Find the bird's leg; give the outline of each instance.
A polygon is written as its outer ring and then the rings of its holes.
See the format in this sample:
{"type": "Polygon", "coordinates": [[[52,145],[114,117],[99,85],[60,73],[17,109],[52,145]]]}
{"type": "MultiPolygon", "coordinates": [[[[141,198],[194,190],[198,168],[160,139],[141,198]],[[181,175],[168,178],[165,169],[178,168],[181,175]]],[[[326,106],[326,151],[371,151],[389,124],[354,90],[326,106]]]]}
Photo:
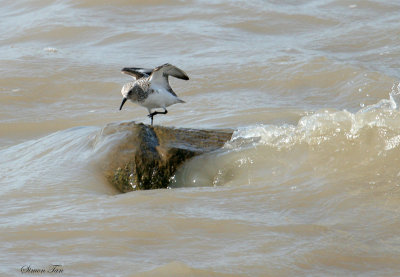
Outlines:
{"type": "Polygon", "coordinates": [[[158,114],[166,114],[169,112],[165,109],[165,107],[163,112],[155,111],[153,113],[149,113],[148,117],[152,118],[151,119],[151,127],[153,124],[153,117],[158,114]]]}
{"type": "Polygon", "coordinates": [[[158,112],[158,114],[167,114],[168,112],[164,107],[164,112],[158,112]]]}
{"type": "Polygon", "coordinates": [[[151,126],[153,126],[153,118],[154,114],[149,114],[149,116],[151,119],[151,126]]]}

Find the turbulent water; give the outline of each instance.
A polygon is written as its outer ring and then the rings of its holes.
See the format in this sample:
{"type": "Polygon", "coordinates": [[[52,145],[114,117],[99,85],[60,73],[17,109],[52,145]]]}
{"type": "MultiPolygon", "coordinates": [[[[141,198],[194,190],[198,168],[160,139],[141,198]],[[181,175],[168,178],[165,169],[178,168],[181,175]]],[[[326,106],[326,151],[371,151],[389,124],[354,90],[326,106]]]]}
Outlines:
{"type": "Polygon", "coordinates": [[[54,264],[62,276],[221,276],[398,276],[400,272],[400,90],[399,84],[400,30],[400,3],[396,1],[350,1],[332,0],[286,1],[129,1],[121,0],[105,2],[94,0],[70,1],[1,1],[0,44],[0,276],[39,274],[33,270],[50,270],[54,264]],[[102,168],[115,144],[124,139],[123,132],[108,132],[107,124],[132,120],[149,123],[146,109],[127,102],[122,111],[117,110],[122,98],[119,88],[131,78],[118,72],[124,66],[154,67],[168,62],[182,68],[190,77],[189,81],[171,80],[173,88],[186,103],[171,106],[167,115],[155,116],[155,124],[167,126],[205,128],[233,128],[234,136],[218,151],[192,159],[178,170],[169,190],[142,191],[120,194],[105,181],[102,168]]]}

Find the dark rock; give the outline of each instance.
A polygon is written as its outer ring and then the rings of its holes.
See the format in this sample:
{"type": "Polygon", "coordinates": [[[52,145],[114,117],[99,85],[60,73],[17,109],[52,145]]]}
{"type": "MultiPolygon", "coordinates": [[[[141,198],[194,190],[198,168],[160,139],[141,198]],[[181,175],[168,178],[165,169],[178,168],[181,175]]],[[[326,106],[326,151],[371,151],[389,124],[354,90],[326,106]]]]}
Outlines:
{"type": "Polygon", "coordinates": [[[226,141],[230,140],[232,134],[232,130],[209,130],[189,129],[155,126],[150,126],[132,122],[128,123],[122,123],[113,127],[126,130],[125,136],[119,142],[109,162],[107,174],[107,178],[120,192],[127,192],[135,190],[142,190],[163,188],[167,188],[176,170],[187,160],[197,155],[213,151],[223,146],[226,141]]]}

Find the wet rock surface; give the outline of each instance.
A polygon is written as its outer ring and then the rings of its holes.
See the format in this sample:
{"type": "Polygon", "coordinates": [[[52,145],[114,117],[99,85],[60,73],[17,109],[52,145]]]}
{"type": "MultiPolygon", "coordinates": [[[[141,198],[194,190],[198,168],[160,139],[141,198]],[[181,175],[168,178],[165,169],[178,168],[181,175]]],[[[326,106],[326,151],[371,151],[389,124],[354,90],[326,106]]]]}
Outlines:
{"type": "Polygon", "coordinates": [[[110,157],[106,176],[110,183],[122,192],[127,192],[137,190],[145,190],[152,189],[167,188],[176,170],[187,160],[195,156],[214,151],[222,147],[232,136],[232,130],[209,130],[178,128],[157,126],[152,126],[131,122],[126,123],[120,123],[108,129],[123,129],[125,135],[118,142],[118,144],[110,157]]]}

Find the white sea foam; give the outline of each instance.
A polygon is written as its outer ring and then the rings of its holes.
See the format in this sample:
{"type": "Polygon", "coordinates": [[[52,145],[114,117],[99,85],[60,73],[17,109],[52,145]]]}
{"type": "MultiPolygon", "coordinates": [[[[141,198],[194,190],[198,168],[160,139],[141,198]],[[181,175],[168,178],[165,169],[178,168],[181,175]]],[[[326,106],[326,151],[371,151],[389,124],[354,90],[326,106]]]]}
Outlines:
{"type": "Polygon", "coordinates": [[[285,124],[279,126],[275,125],[265,124],[252,125],[238,128],[233,134],[231,139],[224,147],[231,148],[255,145],[266,145],[278,148],[289,148],[296,144],[306,143],[310,145],[318,145],[324,142],[340,136],[347,140],[352,140],[357,139],[360,135],[360,130],[367,128],[378,128],[391,130],[391,134],[384,138],[387,143],[386,149],[391,149],[398,145],[398,132],[400,135],[400,113],[398,109],[398,105],[400,98],[400,84],[394,84],[392,90],[389,95],[389,99],[382,99],[378,103],[367,106],[354,113],[344,110],[321,110],[300,118],[297,125],[285,124]]]}

